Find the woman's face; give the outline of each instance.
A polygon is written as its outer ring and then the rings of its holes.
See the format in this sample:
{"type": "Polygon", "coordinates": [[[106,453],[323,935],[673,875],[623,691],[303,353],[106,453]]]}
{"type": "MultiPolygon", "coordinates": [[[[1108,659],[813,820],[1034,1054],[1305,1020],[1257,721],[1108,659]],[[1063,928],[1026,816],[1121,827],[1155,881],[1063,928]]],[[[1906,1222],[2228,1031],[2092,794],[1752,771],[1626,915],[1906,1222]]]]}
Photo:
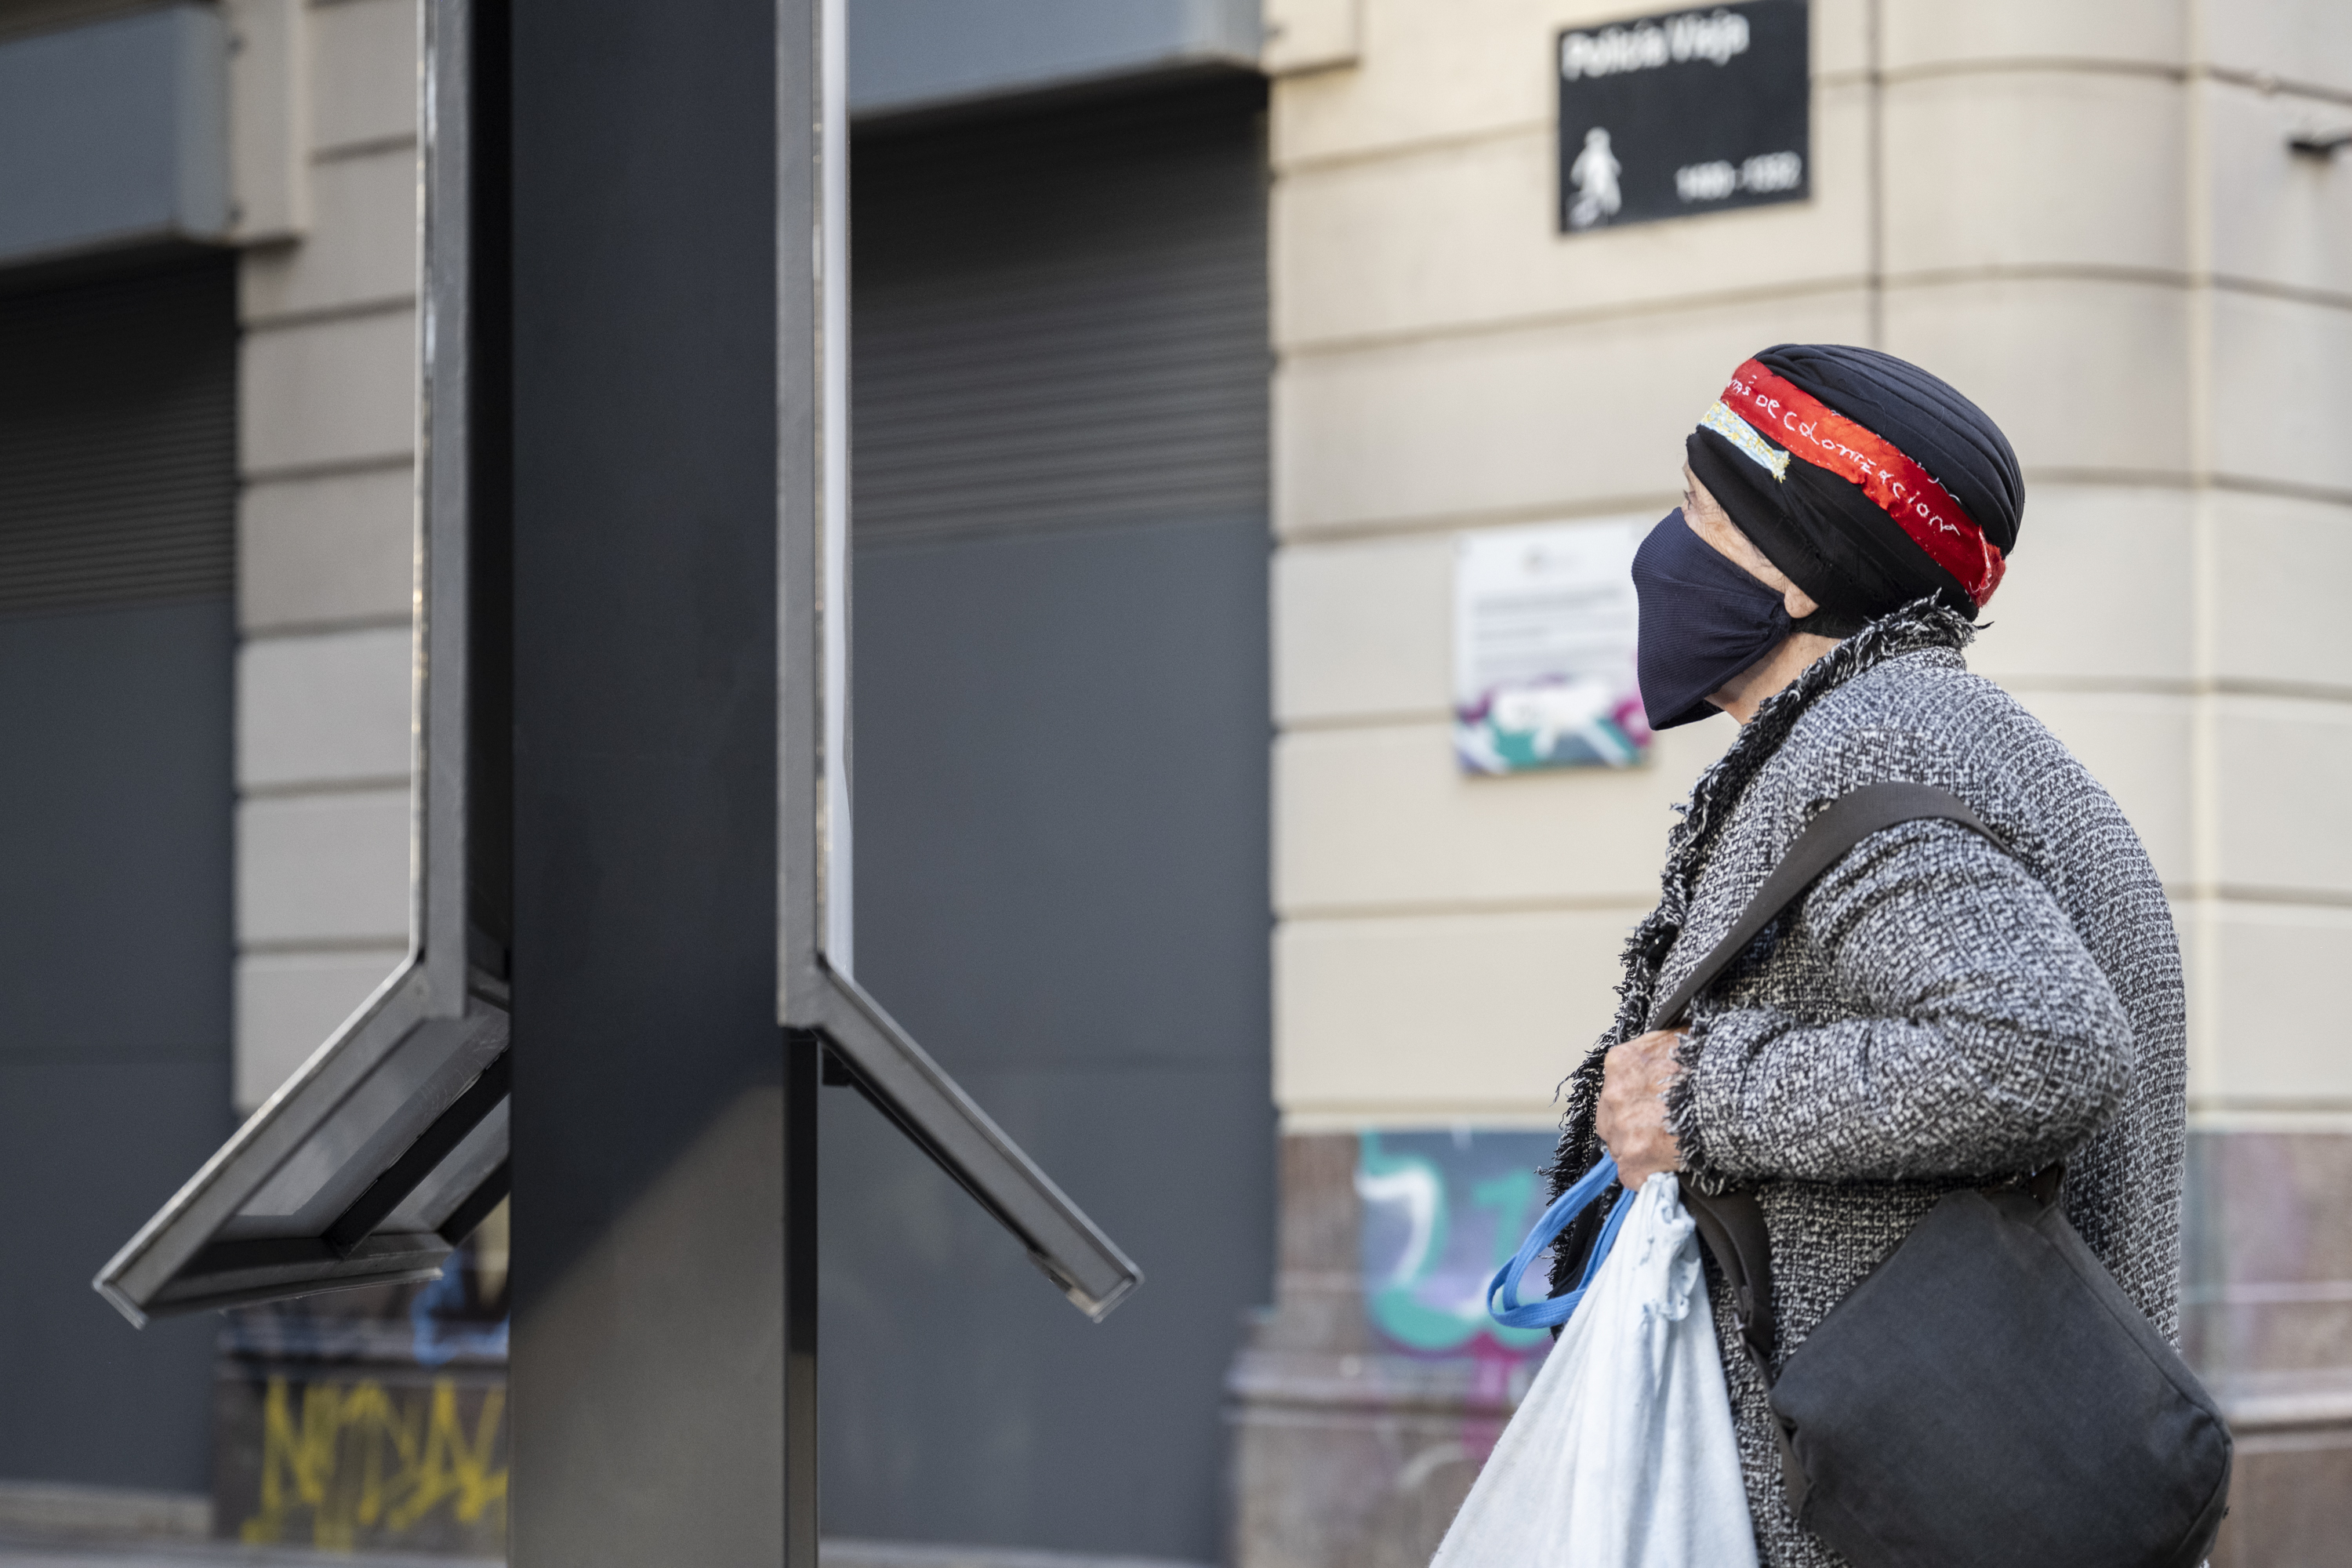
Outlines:
{"type": "Polygon", "coordinates": [[[1816,601],[1769,561],[1732,521],[1726,511],[1696,477],[1685,460],[1682,469],[1684,484],[1682,509],[1685,523],[1712,547],[1759,581],[1782,593],[1786,611],[1793,620],[1811,615],[1819,606],[1816,601]]]}

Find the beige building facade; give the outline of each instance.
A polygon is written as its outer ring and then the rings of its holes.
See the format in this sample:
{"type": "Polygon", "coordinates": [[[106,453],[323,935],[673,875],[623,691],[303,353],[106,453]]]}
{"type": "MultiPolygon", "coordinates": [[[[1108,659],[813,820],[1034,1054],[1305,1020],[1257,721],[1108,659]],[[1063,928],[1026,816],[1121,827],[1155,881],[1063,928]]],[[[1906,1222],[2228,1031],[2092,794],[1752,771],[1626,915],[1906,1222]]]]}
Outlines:
{"type": "Polygon", "coordinates": [[[1737,363],[1770,342],[1830,340],[1879,346],[1945,375],[2002,424],[2024,465],[2029,499],[2013,567],[1969,659],[2043,718],[2123,803],[2170,890],[2189,976],[2193,1150],[2187,1272],[2189,1349],[2230,1399],[2242,1438],[2232,1561],[2294,1562],[2352,1484],[2352,1037],[2313,991],[2352,959],[2352,836],[2333,803],[2352,775],[2352,630],[2336,589],[2352,537],[2352,154],[2296,149],[2352,127],[2352,10],[2305,4],[1937,5],[1922,0],[1817,0],[1811,8],[1811,197],[1802,202],[1568,237],[1558,231],[1557,37],[1645,9],[1561,0],[1271,0],[1276,576],[1275,1084],[1285,1135],[1283,1302],[1234,1375],[1242,1422],[1240,1557],[1250,1564],[1419,1561],[1483,1451],[1469,1428],[1508,1407],[1364,1340],[1341,1300],[1356,1291],[1354,1147],[1367,1131],[1553,1127],[1556,1087],[1609,1019],[1622,935],[1652,904],[1672,805],[1729,737],[1728,718],[1666,733],[1645,766],[1482,779],[1457,771],[1449,738],[1452,567],[1464,531],[1583,518],[1653,521],[1678,502],[1681,443],[1737,363]],[[1325,1489],[1322,1530],[1268,1477],[1313,1475],[1325,1489]]]}
{"type": "Polygon", "coordinates": [[[415,436],[418,12],[414,0],[332,0],[324,4],[231,5],[229,21],[255,43],[232,58],[262,58],[262,67],[231,81],[247,100],[289,105],[287,223],[280,237],[245,248],[238,262],[241,349],[237,607],[236,1095],[240,1112],[257,1106],[398,963],[408,943],[411,691],[415,436]]]}

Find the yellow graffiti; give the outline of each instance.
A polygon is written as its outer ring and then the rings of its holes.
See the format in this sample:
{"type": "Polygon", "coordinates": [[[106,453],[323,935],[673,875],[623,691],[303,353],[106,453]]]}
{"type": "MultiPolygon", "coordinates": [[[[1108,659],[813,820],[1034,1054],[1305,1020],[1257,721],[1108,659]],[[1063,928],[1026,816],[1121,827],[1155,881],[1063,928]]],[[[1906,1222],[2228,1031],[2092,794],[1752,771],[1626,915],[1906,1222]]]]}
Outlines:
{"type": "Polygon", "coordinates": [[[446,1501],[459,1522],[474,1523],[505,1504],[509,1473],[503,1464],[491,1468],[505,1400],[502,1388],[486,1389],[470,1439],[459,1420],[456,1382],[436,1378],[426,1396],[396,1400],[377,1382],[301,1384],[299,1422],[287,1379],[272,1378],[264,1400],[258,1512],[244,1522],[239,1534],[247,1544],[274,1544],[285,1541],[299,1511],[310,1512],[312,1544],[329,1550],[352,1550],[362,1531],[399,1535],[412,1529],[446,1501]]]}

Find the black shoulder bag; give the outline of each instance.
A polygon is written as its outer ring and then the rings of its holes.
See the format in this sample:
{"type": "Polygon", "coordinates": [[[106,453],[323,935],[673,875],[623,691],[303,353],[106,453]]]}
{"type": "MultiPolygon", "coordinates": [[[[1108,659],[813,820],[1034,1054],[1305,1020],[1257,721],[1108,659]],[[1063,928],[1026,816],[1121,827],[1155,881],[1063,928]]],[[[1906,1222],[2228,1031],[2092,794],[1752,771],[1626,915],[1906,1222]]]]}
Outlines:
{"type": "MultiPolygon", "coordinates": [[[[2069,1225],[2059,1199],[2062,1170],[2054,1165],[2021,1184],[1957,1190],[1944,1196],[1774,1373],[1771,1273],[1766,1224],[1755,1194],[1682,1194],[1730,1294],[1747,1352],[1765,1381],[1779,1429],[1788,1503],[1797,1519],[1859,1568],[2196,1568],[2210,1550],[2225,1510],[2233,1443],[2215,1402],[2069,1225]]],[[[1673,1023],[1820,875],[1869,834],[1913,819],[1939,818],[1961,824],[2005,849],[1961,800],[1933,786],[1887,782],[1836,799],[1805,828],[1731,930],[1655,1016],[1673,1023]]]]}

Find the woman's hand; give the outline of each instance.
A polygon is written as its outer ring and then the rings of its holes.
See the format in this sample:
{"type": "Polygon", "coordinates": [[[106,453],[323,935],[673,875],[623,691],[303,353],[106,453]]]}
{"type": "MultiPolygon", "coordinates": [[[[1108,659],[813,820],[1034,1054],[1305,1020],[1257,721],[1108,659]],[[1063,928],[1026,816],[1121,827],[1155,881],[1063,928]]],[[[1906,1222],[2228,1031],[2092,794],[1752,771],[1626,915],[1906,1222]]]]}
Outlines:
{"type": "Polygon", "coordinates": [[[1638,1190],[1651,1173],[1678,1171],[1681,1162],[1678,1146],[1667,1125],[1664,1095],[1668,1085],[1682,1070],[1674,1054],[1684,1030],[1663,1030],[1646,1034],[1611,1048],[1606,1058],[1604,1084],[1596,1109],[1596,1131],[1616,1162],[1621,1183],[1628,1191],[1638,1190]]]}

